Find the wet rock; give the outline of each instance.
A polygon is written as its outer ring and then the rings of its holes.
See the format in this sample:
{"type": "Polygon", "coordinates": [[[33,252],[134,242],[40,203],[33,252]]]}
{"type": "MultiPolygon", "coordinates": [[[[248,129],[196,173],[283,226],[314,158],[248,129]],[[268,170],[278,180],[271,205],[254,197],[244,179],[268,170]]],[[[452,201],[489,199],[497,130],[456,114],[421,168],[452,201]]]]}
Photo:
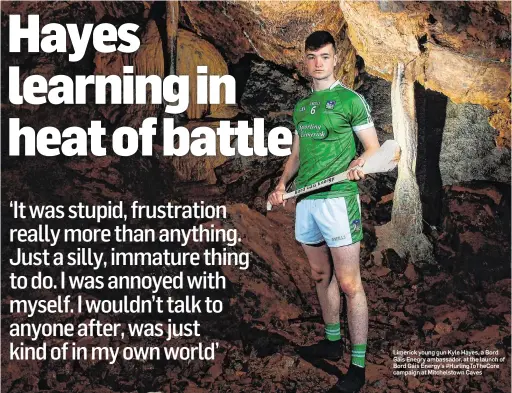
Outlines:
{"type": "Polygon", "coordinates": [[[143,16],[147,16],[145,12],[149,11],[150,4],[142,2],[141,3],[135,2],[125,2],[121,3],[113,2],[104,2],[100,1],[92,3],[92,4],[96,12],[96,20],[100,22],[103,18],[107,19],[112,18],[119,19],[125,18],[128,14],[132,18],[142,18],[143,16]]]}
{"type": "Polygon", "coordinates": [[[213,365],[209,368],[208,373],[211,377],[212,381],[218,378],[223,372],[223,363],[226,355],[224,354],[219,354],[221,355],[216,356],[214,365],[213,365]]]}
{"type": "Polygon", "coordinates": [[[392,387],[404,387],[404,382],[398,379],[394,378],[389,380],[388,379],[387,386],[392,387]]]}
{"type": "Polygon", "coordinates": [[[231,282],[241,284],[243,291],[253,293],[258,301],[257,306],[261,315],[260,319],[268,321],[274,315],[281,319],[293,318],[298,316],[297,302],[300,302],[301,297],[311,294],[313,290],[309,270],[309,264],[295,242],[292,231],[283,228],[292,228],[292,218],[280,211],[272,212],[266,217],[255,211],[251,210],[246,206],[240,204],[230,206],[228,210],[232,223],[239,232],[245,234],[242,238],[242,245],[253,253],[250,271],[243,272],[236,268],[226,267],[222,270],[231,282]],[[281,231],[282,236],[274,237],[269,234],[277,230],[281,231]],[[298,292],[292,293],[290,288],[295,287],[298,292]]]}
{"type": "Polygon", "coordinates": [[[271,379],[276,382],[280,382],[285,380],[288,376],[291,370],[290,370],[296,363],[295,359],[291,357],[275,354],[270,357],[267,362],[265,367],[267,371],[267,375],[261,376],[267,379],[271,379]]]}
{"type": "Polygon", "coordinates": [[[370,382],[374,382],[378,380],[381,380],[390,376],[390,371],[387,367],[383,366],[370,364],[366,364],[366,380],[370,382]]]}
{"type": "Polygon", "coordinates": [[[163,78],[167,73],[165,69],[164,53],[162,45],[162,37],[155,21],[149,19],[141,35],[141,44],[138,50],[131,55],[134,68],[134,75],[157,75],[163,78]]]}

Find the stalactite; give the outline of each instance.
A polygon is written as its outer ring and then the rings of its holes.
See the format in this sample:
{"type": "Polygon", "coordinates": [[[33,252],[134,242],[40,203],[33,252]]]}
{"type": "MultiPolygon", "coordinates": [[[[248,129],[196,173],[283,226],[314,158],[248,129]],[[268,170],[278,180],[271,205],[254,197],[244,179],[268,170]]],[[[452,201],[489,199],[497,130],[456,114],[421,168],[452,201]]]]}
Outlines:
{"type": "Polygon", "coordinates": [[[401,147],[401,158],[398,165],[398,177],[394,194],[392,220],[395,230],[404,235],[409,234],[422,234],[422,210],[419,189],[417,184],[415,171],[416,165],[418,126],[417,126],[414,95],[414,80],[408,79],[405,75],[405,66],[400,63],[395,68],[391,90],[392,116],[394,138],[401,147]]]}
{"type": "Polygon", "coordinates": [[[391,99],[394,137],[401,147],[401,156],[398,167],[398,176],[394,192],[392,216],[391,222],[375,228],[378,241],[376,250],[373,254],[375,258],[380,258],[382,250],[393,249],[403,258],[408,258],[415,264],[430,263],[434,262],[432,246],[426,236],[422,233],[423,225],[422,209],[419,189],[415,175],[417,147],[417,136],[418,130],[415,107],[414,84],[415,77],[411,75],[414,65],[408,69],[400,62],[395,66],[391,91],[391,99]]]}
{"type": "Polygon", "coordinates": [[[168,75],[175,75],[177,66],[177,38],[178,32],[179,10],[179,1],[166,1],[166,20],[167,42],[167,57],[169,60],[169,66],[168,75]]]}

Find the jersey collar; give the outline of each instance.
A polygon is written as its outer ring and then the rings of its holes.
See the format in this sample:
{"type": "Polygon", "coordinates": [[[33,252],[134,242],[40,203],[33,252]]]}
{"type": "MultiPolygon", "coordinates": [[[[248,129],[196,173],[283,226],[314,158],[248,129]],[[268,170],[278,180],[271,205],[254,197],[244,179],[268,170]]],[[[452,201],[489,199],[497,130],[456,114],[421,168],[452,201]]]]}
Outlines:
{"type": "MultiPolygon", "coordinates": [[[[335,87],[339,85],[341,86],[341,84],[339,80],[336,80],[328,89],[328,90],[332,90],[335,87]]],[[[311,92],[316,92],[313,89],[313,87],[311,87],[311,92]]]]}

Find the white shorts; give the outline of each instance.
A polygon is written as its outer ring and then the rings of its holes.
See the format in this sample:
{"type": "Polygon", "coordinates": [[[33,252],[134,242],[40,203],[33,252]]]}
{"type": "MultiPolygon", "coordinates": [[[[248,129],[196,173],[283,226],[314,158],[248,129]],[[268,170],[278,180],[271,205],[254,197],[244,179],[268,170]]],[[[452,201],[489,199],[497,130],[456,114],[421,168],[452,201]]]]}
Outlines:
{"type": "Polygon", "coordinates": [[[354,196],[320,199],[305,199],[299,202],[296,207],[295,236],[297,241],[304,244],[311,245],[315,245],[324,242],[330,247],[337,247],[349,245],[357,242],[363,239],[361,216],[361,211],[359,195],[352,195],[354,196]]]}

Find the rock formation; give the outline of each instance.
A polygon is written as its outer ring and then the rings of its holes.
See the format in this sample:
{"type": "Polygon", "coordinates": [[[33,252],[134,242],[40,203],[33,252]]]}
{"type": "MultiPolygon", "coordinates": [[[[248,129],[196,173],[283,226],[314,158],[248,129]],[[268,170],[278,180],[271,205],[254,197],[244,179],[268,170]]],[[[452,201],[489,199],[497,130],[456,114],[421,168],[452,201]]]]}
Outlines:
{"type": "Polygon", "coordinates": [[[391,90],[391,98],[394,138],[399,144],[401,148],[401,155],[398,167],[398,176],[394,191],[392,217],[391,222],[375,229],[378,240],[375,255],[388,248],[395,250],[402,258],[409,257],[413,263],[428,262],[433,263],[432,247],[423,232],[423,216],[419,189],[416,178],[416,163],[418,140],[418,127],[416,117],[413,74],[410,69],[406,69],[402,63],[398,63],[395,68],[391,90]]]}
{"type": "Polygon", "coordinates": [[[392,1],[372,2],[353,2],[342,0],[340,6],[348,26],[348,36],[359,54],[365,61],[366,71],[391,81],[394,64],[401,61],[405,64],[412,62],[417,69],[416,79],[427,88],[441,92],[456,103],[468,102],[482,105],[494,112],[490,118],[492,124],[500,131],[499,144],[510,147],[510,4],[503,2],[413,2],[392,1]]]}

